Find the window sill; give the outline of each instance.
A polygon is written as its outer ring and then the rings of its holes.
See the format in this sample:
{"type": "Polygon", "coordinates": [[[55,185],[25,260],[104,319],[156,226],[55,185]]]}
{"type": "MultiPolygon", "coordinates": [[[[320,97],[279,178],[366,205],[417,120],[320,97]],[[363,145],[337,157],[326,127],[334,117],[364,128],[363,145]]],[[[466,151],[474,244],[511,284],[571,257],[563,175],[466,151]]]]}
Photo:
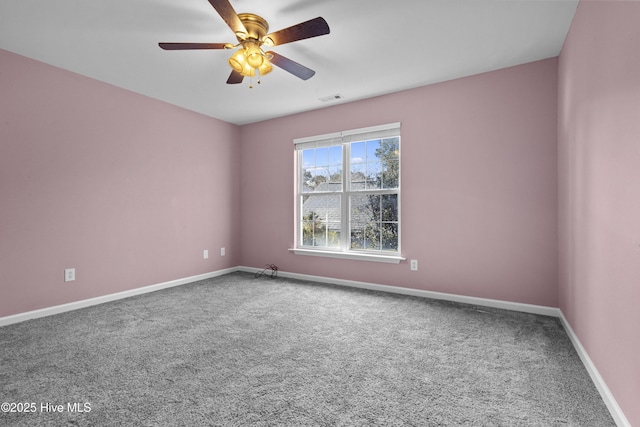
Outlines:
{"type": "Polygon", "coordinates": [[[296,248],[293,248],[288,250],[297,255],[301,255],[316,256],[352,260],[356,260],[397,264],[407,259],[397,255],[382,255],[365,253],[343,252],[338,252],[317,250],[296,248]]]}

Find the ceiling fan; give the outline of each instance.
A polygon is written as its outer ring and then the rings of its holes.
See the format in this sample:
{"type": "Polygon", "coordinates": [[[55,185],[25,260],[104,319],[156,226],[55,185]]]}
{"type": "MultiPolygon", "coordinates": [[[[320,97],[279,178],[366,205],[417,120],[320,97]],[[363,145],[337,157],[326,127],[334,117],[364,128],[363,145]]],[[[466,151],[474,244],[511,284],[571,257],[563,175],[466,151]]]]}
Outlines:
{"type": "Polygon", "coordinates": [[[260,77],[272,71],[272,64],[304,80],[311,78],[316,72],[298,63],[272,51],[265,52],[261,47],[265,46],[272,47],[300,40],[329,34],[330,30],[326,21],[321,16],[272,33],[268,33],[269,27],[265,19],[257,15],[249,13],[237,14],[228,0],[209,0],[210,3],[234,33],[238,41],[236,45],[229,43],[158,43],[161,48],[167,50],[216,49],[231,49],[240,47],[228,60],[232,70],[226,84],[237,84],[242,82],[245,77],[256,77],[260,84],[260,77]]]}

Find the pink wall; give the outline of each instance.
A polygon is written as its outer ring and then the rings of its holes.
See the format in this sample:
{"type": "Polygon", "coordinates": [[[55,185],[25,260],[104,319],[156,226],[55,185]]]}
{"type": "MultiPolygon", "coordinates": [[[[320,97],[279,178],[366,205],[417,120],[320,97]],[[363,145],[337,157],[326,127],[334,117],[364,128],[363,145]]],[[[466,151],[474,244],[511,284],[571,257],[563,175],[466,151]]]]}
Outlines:
{"type": "Polygon", "coordinates": [[[231,125],[0,50],[0,317],[241,265],[259,267],[272,262],[287,271],[549,306],[560,306],[632,425],[640,425],[639,310],[635,307],[640,298],[640,71],[640,2],[581,1],[560,59],[552,59],[241,127],[231,125]],[[402,123],[403,256],[420,261],[420,270],[412,273],[406,261],[398,265],[298,256],[287,251],[293,246],[293,138],[398,121],[402,123]],[[63,283],[63,269],[76,267],[77,281],[63,283]],[[210,250],[210,259],[202,259],[202,249],[210,250]],[[227,257],[217,255],[224,245],[227,257]]]}
{"type": "Polygon", "coordinates": [[[239,264],[239,252],[237,243],[239,195],[239,128],[231,125],[0,50],[0,231],[0,317],[213,271],[239,264]],[[64,283],[64,268],[76,267],[77,281],[64,283]],[[203,260],[202,249],[210,249],[210,259],[203,260]],[[218,256],[223,245],[228,250],[225,258],[218,256]]]}
{"type": "Polygon", "coordinates": [[[583,0],[579,6],[559,61],[559,138],[560,307],[632,425],[640,426],[640,312],[638,306],[640,296],[640,2],[600,2],[583,0]]]}
{"type": "Polygon", "coordinates": [[[557,307],[557,151],[556,142],[557,62],[555,58],[444,83],[244,126],[241,130],[241,243],[243,264],[254,268],[273,262],[286,271],[557,307]],[[419,272],[410,271],[408,261],[397,265],[292,255],[288,250],[294,243],[293,139],[390,122],[402,122],[401,160],[402,164],[402,252],[405,257],[419,260],[419,272]]]}

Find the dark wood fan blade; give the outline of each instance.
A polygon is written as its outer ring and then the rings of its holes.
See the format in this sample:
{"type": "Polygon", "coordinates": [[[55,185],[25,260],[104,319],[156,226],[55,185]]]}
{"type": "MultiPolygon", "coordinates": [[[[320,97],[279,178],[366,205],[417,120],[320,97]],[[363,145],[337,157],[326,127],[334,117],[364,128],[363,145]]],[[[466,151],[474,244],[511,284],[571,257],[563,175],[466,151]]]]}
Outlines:
{"type": "Polygon", "coordinates": [[[236,33],[247,33],[245,26],[239,18],[236,12],[228,0],[209,0],[210,3],[235,34],[236,33]]]}
{"type": "Polygon", "coordinates": [[[159,43],[159,45],[162,49],[169,50],[178,50],[201,49],[224,49],[229,44],[221,43],[159,43]]]}
{"type": "Polygon", "coordinates": [[[271,51],[266,53],[267,57],[269,57],[271,63],[298,77],[303,80],[307,80],[312,77],[316,72],[296,62],[274,52],[271,51]]]}
{"type": "Polygon", "coordinates": [[[242,82],[244,77],[243,75],[238,72],[234,70],[233,69],[226,83],[229,84],[238,84],[242,82]]]}
{"type": "Polygon", "coordinates": [[[273,42],[274,46],[323,35],[329,34],[330,30],[326,21],[322,17],[318,17],[298,24],[275,32],[267,35],[265,39],[270,38],[273,42]]]}

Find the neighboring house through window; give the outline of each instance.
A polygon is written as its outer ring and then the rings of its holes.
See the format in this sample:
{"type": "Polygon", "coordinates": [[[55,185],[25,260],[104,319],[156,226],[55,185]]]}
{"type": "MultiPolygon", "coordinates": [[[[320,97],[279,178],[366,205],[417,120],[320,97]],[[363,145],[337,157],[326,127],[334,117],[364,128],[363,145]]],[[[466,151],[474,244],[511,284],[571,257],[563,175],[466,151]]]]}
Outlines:
{"type": "Polygon", "coordinates": [[[389,262],[398,262],[402,259],[400,255],[400,123],[383,125],[293,140],[296,150],[296,245],[294,253],[364,259],[389,262]]]}

